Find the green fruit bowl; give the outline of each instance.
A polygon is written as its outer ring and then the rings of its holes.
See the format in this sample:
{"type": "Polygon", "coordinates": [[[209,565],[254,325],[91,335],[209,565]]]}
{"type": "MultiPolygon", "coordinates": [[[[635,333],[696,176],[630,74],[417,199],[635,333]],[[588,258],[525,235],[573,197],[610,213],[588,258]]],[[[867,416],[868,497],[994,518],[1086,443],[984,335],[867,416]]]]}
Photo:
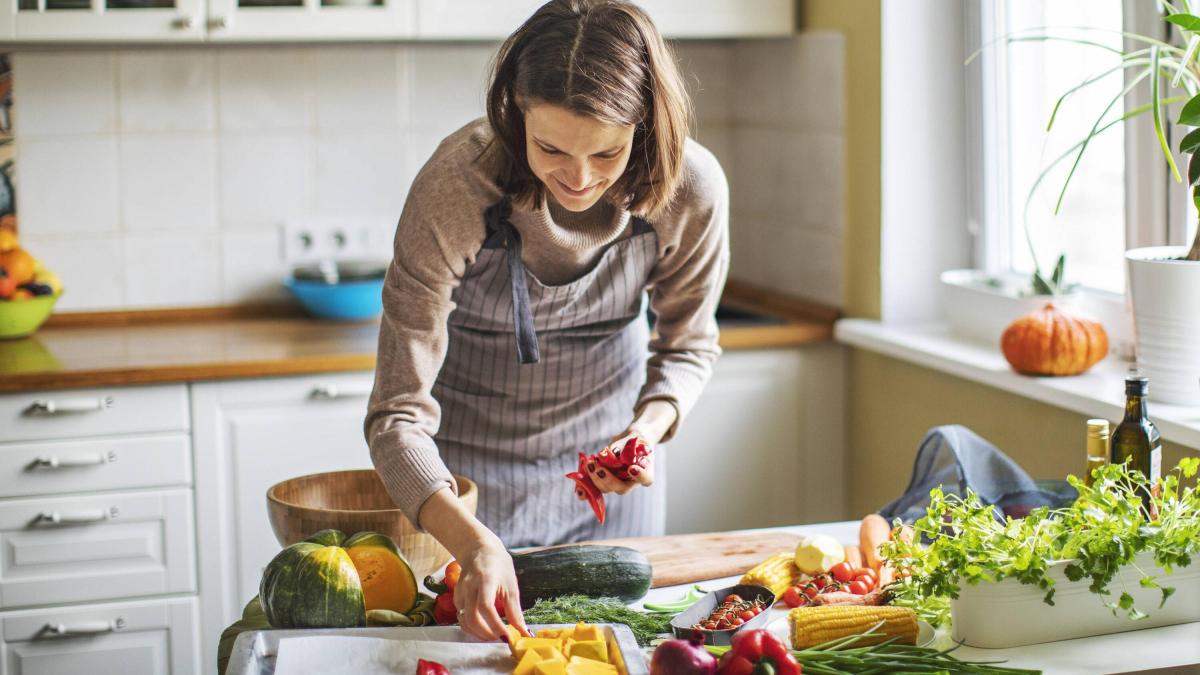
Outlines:
{"type": "Polygon", "coordinates": [[[0,339],[9,339],[25,337],[35,332],[50,315],[56,302],[61,295],[62,291],[58,293],[17,300],[0,300],[0,339]]]}

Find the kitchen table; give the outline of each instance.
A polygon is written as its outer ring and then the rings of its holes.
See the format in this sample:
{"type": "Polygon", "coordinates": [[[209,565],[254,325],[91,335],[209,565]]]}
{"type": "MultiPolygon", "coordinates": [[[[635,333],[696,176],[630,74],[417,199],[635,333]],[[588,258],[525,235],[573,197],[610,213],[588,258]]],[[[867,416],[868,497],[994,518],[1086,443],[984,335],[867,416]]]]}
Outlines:
{"type": "MultiPolygon", "coordinates": [[[[1183,666],[1161,673],[1200,673],[1200,653],[1200,622],[1004,649],[981,649],[962,646],[954,654],[962,660],[979,661],[1005,660],[1007,666],[1040,669],[1047,675],[1098,675],[1104,673],[1126,673],[1183,666]]],[[[857,544],[859,521],[840,522],[770,529],[774,531],[829,534],[845,544],[857,544]]],[[[682,596],[692,584],[652,589],[644,600],[631,606],[639,608],[646,602],[654,603],[675,600],[682,596]]],[[[738,576],[698,583],[703,589],[710,590],[736,584],[738,576]]],[[[954,644],[945,630],[939,630],[934,646],[945,648],[954,644]]],[[[769,624],[786,616],[787,610],[782,606],[771,609],[769,624]]]]}

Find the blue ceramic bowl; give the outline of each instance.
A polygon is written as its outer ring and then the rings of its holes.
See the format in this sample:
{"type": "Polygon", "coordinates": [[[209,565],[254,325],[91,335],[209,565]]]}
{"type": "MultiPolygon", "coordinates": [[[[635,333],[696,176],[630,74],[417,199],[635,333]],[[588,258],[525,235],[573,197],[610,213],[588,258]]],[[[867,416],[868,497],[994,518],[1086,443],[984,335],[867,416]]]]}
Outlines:
{"type": "Polygon", "coordinates": [[[370,319],[382,313],[382,300],[381,295],[384,281],[382,278],[358,281],[347,281],[331,284],[320,281],[293,279],[286,280],[285,285],[310,313],[319,318],[347,321],[370,319]]]}

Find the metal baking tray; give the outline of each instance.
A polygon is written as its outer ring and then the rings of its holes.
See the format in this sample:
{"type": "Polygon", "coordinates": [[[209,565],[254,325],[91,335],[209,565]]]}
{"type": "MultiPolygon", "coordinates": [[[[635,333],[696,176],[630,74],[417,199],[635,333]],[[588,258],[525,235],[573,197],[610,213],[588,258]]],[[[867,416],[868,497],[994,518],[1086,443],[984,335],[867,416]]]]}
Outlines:
{"type": "Polygon", "coordinates": [[[763,628],[768,621],[769,611],[775,601],[775,596],[769,589],[756,585],[738,585],[711,591],[686,610],[675,617],[671,622],[672,631],[677,638],[688,639],[694,632],[698,632],[703,636],[705,644],[717,646],[727,646],[731,644],[733,634],[743,629],[763,628]],[[715,630],[695,630],[692,626],[709,615],[731,594],[736,594],[746,600],[760,598],[764,601],[766,609],[743,624],[734,628],[715,630]]]}
{"type": "MultiPolygon", "coordinates": [[[[234,644],[225,675],[274,675],[279,640],[292,637],[334,635],[345,637],[363,637],[441,642],[478,642],[456,626],[429,626],[425,627],[388,627],[329,629],[300,629],[247,631],[238,636],[234,644]]],[[[631,630],[623,624],[596,624],[602,628],[607,639],[610,656],[621,675],[649,675],[648,663],[631,630]]],[[[564,628],[575,624],[528,625],[531,632],[546,628],[564,628]]]]}

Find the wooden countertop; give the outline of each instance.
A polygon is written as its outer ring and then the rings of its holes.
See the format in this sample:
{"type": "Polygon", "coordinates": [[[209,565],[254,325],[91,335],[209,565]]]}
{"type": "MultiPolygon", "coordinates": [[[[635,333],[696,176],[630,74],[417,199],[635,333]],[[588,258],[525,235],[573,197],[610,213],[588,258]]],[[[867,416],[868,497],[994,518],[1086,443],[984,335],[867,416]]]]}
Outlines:
{"type": "MultiPolygon", "coordinates": [[[[0,341],[0,392],[291,375],[374,369],[379,321],[347,323],[314,320],[287,306],[234,307],[56,315],[32,337],[0,341]]],[[[779,323],[759,324],[736,322],[722,323],[720,345],[727,350],[793,347],[831,340],[837,310],[778,295],[751,286],[730,281],[721,305],[780,319],[779,323]]]]}

